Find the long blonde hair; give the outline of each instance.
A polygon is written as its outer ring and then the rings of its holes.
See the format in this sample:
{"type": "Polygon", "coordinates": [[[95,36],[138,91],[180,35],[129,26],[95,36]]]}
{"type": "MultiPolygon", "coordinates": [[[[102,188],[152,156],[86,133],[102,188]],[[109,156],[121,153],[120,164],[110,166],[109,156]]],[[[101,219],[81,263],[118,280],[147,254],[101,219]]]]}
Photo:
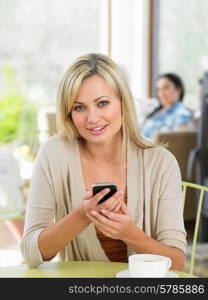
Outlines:
{"type": "Polygon", "coordinates": [[[121,102],[122,116],[123,149],[126,149],[126,140],[128,138],[136,145],[140,148],[150,148],[155,147],[155,145],[141,136],[136,115],[136,109],[131,91],[124,75],[118,66],[113,62],[111,58],[103,54],[97,53],[91,53],[80,57],[70,66],[62,80],[59,87],[57,101],[57,127],[59,135],[64,135],[71,141],[76,138],[81,137],[73,123],[71,116],[71,110],[74,102],[78,94],[80,86],[84,80],[94,75],[99,75],[105,80],[115,93],[121,102]]]}

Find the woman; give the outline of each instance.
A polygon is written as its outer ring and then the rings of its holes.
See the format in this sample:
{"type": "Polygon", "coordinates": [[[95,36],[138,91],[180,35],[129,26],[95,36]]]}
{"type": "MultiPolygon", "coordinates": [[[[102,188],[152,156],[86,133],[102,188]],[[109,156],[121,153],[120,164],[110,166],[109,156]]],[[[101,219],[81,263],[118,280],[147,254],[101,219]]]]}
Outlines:
{"type": "Polygon", "coordinates": [[[66,73],[60,85],[57,106],[57,114],[59,134],[51,138],[42,146],[35,165],[27,208],[24,236],[21,245],[21,249],[26,262],[31,266],[36,266],[43,262],[52,259],[58,252],[63,261],[78,260],[89,261],[128,261],[128,255],[135,253],[153,253],[167,256],[172,259],[172,267],[177,270],[182,270],[184,262],[184,255],[186,243],[182,212],[182,197],[180,173],[176,160],[171,153],[160,147],[155,147],[140,136],[138,129],[134,106],[131,93],[124,77],[116,64],[107,56],[100,54],[88,54],[77,59],[66,73]],[[93,197],[91,184],[115,181],[118,187],[118,192],[101,204],[97,204],[102,197],[109,192],[104,189],[93,197]]]}
{"type": "Polygon", "coordinates": [[[192,114],[190,110],[186,109],[182,103],[183,98],[185,93],[183,83],[179,76],[175,74],[170,73],[166,73],[159,76],[156,83],[156,91],[157,97],[160,101],[160,105],[149,115],[143,123],[141,127],[143,136],[148,138],[152,138],[157,133],[170,131],[177,130],[185,130],[192,126],[192,114]]]}

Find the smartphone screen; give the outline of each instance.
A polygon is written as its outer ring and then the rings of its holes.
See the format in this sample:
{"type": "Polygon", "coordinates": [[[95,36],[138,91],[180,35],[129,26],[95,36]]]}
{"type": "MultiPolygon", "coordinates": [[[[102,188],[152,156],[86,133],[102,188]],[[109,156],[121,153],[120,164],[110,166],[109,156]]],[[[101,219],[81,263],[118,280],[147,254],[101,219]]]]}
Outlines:
{"type": "Polygon", "coordinates": [[[94,184],[92,185],[93,195],[93,196],[95,195],[102,190],[106,188],[109,188],[110,189],[109,193],[108,193],[101,199],[100,200],[97,204],[103,203],[105,201],[109,198],[117,191],[117,187],[116,183],[112,182],[105,182],[107,183],[102,183],[94,184]]]}

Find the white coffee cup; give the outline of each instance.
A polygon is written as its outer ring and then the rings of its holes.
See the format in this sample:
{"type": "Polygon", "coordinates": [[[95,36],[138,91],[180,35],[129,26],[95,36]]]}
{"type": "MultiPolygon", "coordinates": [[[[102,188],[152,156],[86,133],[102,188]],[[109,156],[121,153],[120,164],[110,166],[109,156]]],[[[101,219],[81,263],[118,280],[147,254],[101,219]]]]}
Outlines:
{"type": "Polygon", "coordinates": [[[133,254],[135,255],[130,255],[128,259],[129,272],[131,277],[150,277],[154,278],[155,277],[165,277],[166,274],[170,267],[171,267],[172,263],[171,259],[167,257],[159,255],[147,254],[133,254]]]}

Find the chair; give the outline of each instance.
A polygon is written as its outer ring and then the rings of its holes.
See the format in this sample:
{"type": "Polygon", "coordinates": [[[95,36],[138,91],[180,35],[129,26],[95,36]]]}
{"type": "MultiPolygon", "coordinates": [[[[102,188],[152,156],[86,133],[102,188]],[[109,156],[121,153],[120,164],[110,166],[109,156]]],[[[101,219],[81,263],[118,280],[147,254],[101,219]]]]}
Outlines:
{"type": "MultiPolygon", "coordinates": [[[[180,169],[183,182],[184,181],[189,181],[187,174],[187,168],[190,151],[196,147],[197,133],[196,131],[173,131],[167,132],[159,133],[155,135],[153,141],[158,144],[163,143],[167,144],[166,148],[175,156],[178,162],[180,169]]],[[[185,202],[184,215],[184,221],[195,221],[195,195],[188,190],[188,195],[189,201],[185,202]]],[[[195,165],[193,171],[192,181],[195,182],[195,165]]]]}
{"type": "Polygon", "coordinates": [[[182,181],[182,183],[184,199],[183,208],[185,205],[186,200],[187,202],[187,190],[188,188],[192,188],[199,192],[199,196],[196,213],[196,219],[194,229],[194,234],[193,238],[191,254],[191,258],[189,270],[189,272],[192,276],[194,269],[195,258],[196,252],[196,246],[199,229],[200,218],[201,214],[202,206],[205,192],[208,192],[208,187],[188,182],[182,181]]]}
{"type": "Polygon", "coordinates": [[[56,107],[52,106],[50,107],[45,107],[40,109],[38,113],[38,127],[41,132],[40,137],[40,142],[44,142],[47,138],[56,134],[57,133],[56,122],[56,107]]]}
{"type": "Polygon", "coordinates": [[[23,132],[12,135],[7,136],[4,140],[1,140],[0,149],[0,216],[0,220],[4,221],[12,219],[24,219],[23,215],[24,213],[27,196],[29,188],[29,182],[31,178],[31,174],[32,170],[33,162],[37,154],[40,145],[39,140],[39,131],[35,131],[33,132],[23,132]]]}

